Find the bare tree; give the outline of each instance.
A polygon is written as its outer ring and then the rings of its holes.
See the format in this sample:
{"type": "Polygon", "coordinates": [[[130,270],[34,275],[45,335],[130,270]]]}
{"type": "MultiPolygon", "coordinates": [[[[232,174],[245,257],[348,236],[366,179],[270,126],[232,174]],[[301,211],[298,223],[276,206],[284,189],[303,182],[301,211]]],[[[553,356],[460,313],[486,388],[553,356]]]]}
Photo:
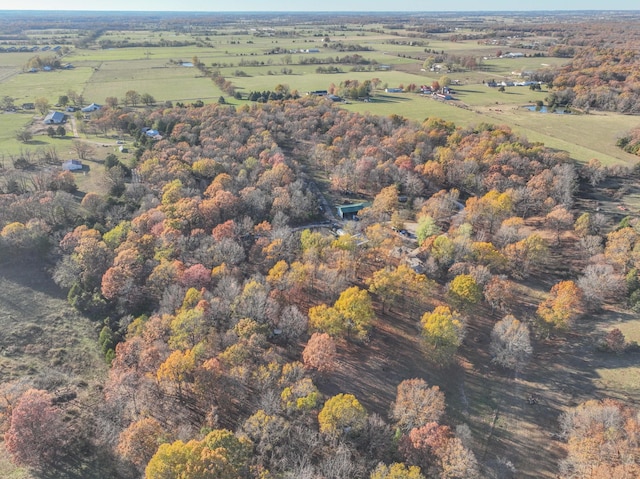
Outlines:
{"type": "Polygon", "coordinates": [[[281,330],[284,337],[288,340],[295,341],[305,334],[307,328],[308,318],[294,305],[284,307],[277,321],[277,324],[281,330]]]}
{"type": "Polygon", "coordinates": [[[73,148],[76,153],[80,159],[87,159],[95,153],[95,149],[91,144],[81,141],[77,140],[73,140],[73,148]]]}
{"type": "Polygon", "coordinates": [[[624,278],[616,272],[612,265],[604,263],[590,264],[585,269],[583,275],[578,279],[577,284],[579,288],[583,291],[585,299],[590,307],[595,308],[599,308],[605,300],[615,299],[625,293],[626,289],[624,278]]]}
{"type": "Polygon", "coordinates": [[[529,330],[527,326],[511,315],[507,315],[505,318],[495,324],[491,334],[491,343],[490,347],[493,357],[492,361],[506,368],[518,371],[528,360],[532,352],[529,330]]]}
{"type": "Polygon", "coordinates": [[[23,129],[16,132],[16,139],[21,142],[24,143],[28,143],[33,138],[33,134],[28,130],[27,129],[23,129]]]}

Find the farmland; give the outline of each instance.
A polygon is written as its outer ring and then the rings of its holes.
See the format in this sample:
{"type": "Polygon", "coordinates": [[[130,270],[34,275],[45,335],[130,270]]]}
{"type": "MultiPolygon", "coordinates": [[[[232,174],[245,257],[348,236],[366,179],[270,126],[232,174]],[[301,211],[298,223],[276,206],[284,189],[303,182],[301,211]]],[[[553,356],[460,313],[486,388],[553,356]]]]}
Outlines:
{"type": "MultiPolygon", "coordinates": [[[[25,66],[35,53],[0,53],[0,82],[3,94],[13,98],[16,106],[45,97],[52,106],[70,90],[79,92],[87,103],[103,104],[107,97],[122,99],[129,90],[150,94],[157,104],[201,101],[214,104],[222,96],[228,104],[239,106],[246,103],[249,92],[271,90],[281,84],[303,96],[308,91],[325,90],[346,80],[378,80],[369,103],[353,101],[342,106],[348,110],[386,116],[396,114],[418,121],[437,116],[463,127],[484,122],[505,124],[530,139],[570,153],[573,158],[585,162],[597,157],[603,164],[633,164],[633,156],[616,149],[614,145],[621,132],[639,125],[640,119],[615,114],[558,116],[532,113],[521,107],[545,100],[548,91],[532,91],[525,87],[509,87],[503,92],[485,86],[488,81],[517,81],[525,73],[561,64],[564,59],[544,56],[544,50],[511,49],[528,56],[499,59],[495,53],[505,47],[471,40],[449,40],[450,34],[434,34],[427,40],[416,40],[409,30],[391,30],[380,24],[310,24],[273,26],[268,20],[252,19],[241,24],[225,23],[198,26],[186,31],[181,25],[173,30],[143,29],[128,30],[106,29],[86,47],[66,45],[59,61],[71,65],[75,68],[26,74],[25,66]],[[413,92],[385,94],[384,88],[428,85],[446,76],[455,83],[454,101],[439,102],[413,92]],[[478,68],[446,71],[423,68],[423,63],[441,52],[462,57],[474,57],[478,68]],[[202,72],[190,66],[193,58],[233,83],[238,99],[222,91],[202,72]],[[357,65],[336,63],[337,58],[356,54],[363,60],[357,65]],[[338,73],[319,74],[319,67],[333,67],[338,73]]],[[[10,127],[0,130],[0,152],[15,153],[24,147],[12,139],[24,120],[1,119],[10,127]]],[[[54,30],[25,31],[32,44],[61,39],[54,30]]],[[[530,38],[530,43],[543,45],[547,38],[530,38]]],[[[78,36],[67,32],[66,41],[77,40],[78,36]]],[[[36,53],[46,57],[50,52],[36,53]]]]}

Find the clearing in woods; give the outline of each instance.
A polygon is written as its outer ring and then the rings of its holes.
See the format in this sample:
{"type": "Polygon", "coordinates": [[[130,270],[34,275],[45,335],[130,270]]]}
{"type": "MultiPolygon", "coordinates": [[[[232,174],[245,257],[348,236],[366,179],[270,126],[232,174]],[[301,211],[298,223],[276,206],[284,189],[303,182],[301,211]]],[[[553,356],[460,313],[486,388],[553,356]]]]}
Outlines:
{"type": "MultiPolygon", "coordinates": [[[[104,383],[107,371],[107,366],[97,344],[98,330],[102,325],[91,321],[68,305],[65,295],[53,282],[42,266],[31,264],[1,264],[0,272],[0,382],[4,391],[22,391],[27,383],[32,387],[53,391],[54,395],[76,394],[76,398],[66,404],[65,409],[70,415],[82,414],[82,407],[99,404],[102,400],[100,385],[104,383]]],[[[85,463],[81,455],[74,464],[67,464],[64,470],[56,470],[51,477],[70,479],[112,477],[105,460],[95,457],[85,463]]],[[[2,443],[0,447],[0,477],[11,479],[29,479],[33,477],[29,472],[12,465],[2,443]]],[[[0,413],[6,409],[4,398],[0,404],[0,413]]]]}

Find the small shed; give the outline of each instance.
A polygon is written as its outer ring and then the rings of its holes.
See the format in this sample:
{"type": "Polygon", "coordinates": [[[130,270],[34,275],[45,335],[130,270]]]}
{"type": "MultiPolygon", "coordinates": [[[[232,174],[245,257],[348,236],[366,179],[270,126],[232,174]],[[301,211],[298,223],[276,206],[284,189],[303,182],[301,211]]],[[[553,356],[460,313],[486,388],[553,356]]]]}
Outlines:
{"type": "Polygon", "coordinates": [[[70,160],[65,162],[64,162],[62,166],[63,170],[70,171],[74,171],[81,170],[83,169],[83,165],[81,161],[79,160],[70,160]]]}

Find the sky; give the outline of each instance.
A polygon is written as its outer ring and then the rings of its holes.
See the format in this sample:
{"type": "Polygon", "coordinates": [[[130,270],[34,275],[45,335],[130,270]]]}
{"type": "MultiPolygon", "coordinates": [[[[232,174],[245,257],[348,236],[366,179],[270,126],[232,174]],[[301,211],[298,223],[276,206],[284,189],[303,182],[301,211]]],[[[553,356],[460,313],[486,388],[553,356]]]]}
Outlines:
{"type": "Polygon", "coordinates": [[[196,12],[263,11],[321,11],[325,12],[340,11],[362,12],[373,11],[469,11],[588,10],[636,10],[640,9],[634,0],[535,0],[531,1],[515,0],[456,0],[452,1],[440,0],[404,0],[400,1],[382,0],[279,0],[267,2],[263,0],[179,0],[18,0],[0,0],[0,10],[87,10],[110,11],[192,11],[196,12]]]}

